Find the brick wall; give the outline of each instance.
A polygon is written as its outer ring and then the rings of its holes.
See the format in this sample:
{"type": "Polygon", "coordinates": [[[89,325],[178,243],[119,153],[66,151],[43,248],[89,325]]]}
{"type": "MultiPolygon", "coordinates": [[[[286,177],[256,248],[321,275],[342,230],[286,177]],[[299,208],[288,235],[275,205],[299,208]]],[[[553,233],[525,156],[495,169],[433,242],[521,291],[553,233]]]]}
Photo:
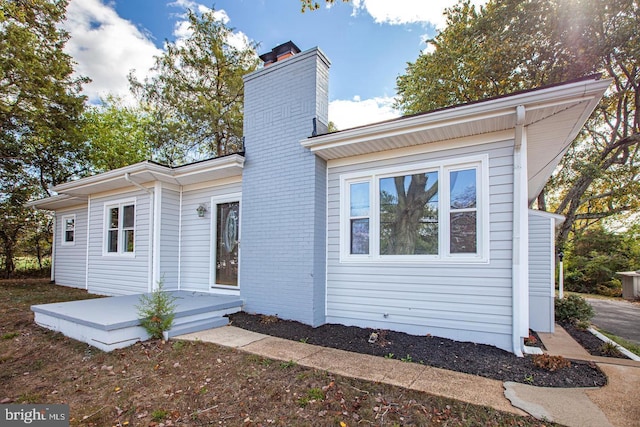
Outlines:
{"type": "Polygon", "coordinates": [[[314,48],[245,76],[245,109],[244,129],[246,158],[243,171],[240,275],[241,295],[245,300],[247,312],[277,315],[282,318],[297,320],[315,326],[325,322],[326,222],[326,163],[300,145],[299,141],[312,135],[314,117],[319,131],[325,130],[328,122],[328,79],[329,61],[319,49],[314,48]]]}

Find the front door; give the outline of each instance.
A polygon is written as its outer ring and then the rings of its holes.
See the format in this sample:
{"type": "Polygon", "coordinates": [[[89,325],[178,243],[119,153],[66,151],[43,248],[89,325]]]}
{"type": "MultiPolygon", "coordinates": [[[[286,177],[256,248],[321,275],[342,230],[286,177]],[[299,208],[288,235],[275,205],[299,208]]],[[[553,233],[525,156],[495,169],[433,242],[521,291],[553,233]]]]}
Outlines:
{"type": "Polygon", "coordinates": [[[238,254],[239,250],[238,246],[240,218],[239,201],[233,201],[215,204],[216,220],[215,228],[216,232],[215,243],[215,274],[214,285],[233,286],[238,287],[238,264],[239,258],[238,254]]]}

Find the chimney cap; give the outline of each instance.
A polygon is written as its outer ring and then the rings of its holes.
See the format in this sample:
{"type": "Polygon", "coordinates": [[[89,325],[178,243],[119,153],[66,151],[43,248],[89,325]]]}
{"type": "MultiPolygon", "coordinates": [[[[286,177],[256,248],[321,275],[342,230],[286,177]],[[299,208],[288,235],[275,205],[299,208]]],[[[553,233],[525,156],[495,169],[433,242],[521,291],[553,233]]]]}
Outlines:
{"type": "Polygon", "coordinates": [[[267,65],[289,57],[301,52],[301,50],[291,41],[278,45],[269,52],[263,54],[258,57],[267,65]]]}

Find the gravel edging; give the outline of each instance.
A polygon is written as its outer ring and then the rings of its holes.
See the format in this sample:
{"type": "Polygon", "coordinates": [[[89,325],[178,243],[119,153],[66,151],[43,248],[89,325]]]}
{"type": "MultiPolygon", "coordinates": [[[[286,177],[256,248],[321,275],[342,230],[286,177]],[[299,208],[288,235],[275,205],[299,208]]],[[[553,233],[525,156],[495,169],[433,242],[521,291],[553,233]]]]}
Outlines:
{"type": "Polygon", "coordinates": [[[519,357],[493,346],[458,341],[432,336],[419,336],[387,330],[378,330],[333,324],[326,324],[315,328],[295,321],[283,320],[273,316],[254,315],[241,312],[229,315],[230,322],[233,326],[268,335],[325,347],[335,348],[353,352],[401,360],[471,374],[502,381],[509,381],[544,387],[600,387],[606,385],[607,381],[606,377],[595,364],[581,361],[572,361],[571,366],[552,372],[539,368],[534,365],[532,356],[519,357]],[[377,340],[372,343],[368,342],[372,333],[377,333],[377,340]]]}

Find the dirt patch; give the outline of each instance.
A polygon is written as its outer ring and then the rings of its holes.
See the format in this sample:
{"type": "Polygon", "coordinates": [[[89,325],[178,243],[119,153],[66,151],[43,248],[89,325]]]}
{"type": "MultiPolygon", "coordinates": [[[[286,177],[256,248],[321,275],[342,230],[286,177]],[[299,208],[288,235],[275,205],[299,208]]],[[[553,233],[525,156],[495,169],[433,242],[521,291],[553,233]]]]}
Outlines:
{"type": "Polygon", "coordinates": [[[44,281],[0,281],[0,401],[15,403],[65,403],[70,405],[71,426],[191,426],[212,425],[235,426],[297,426],[364,425],[533,426],[554,425],[526,417],[522,417],[398,387],[341,377],[321,371],[304,368],[292,362],[279,362],[207,343],[178,341],[150,341],[108,353],[36,326],[29,308],[31,304],[89,298],[85,291],[49,285],[44,281]]]}
{"type": "Polygon", "coordinates": [[[262,316],[241,312],[230,316],[232,325],[264,334],[311,344],[378,356],[403,360],[504,381],[511,381],[546,387],[584,387],[605,386],[607,377],[593,364],[572,361],[571,366],[552,372],[536,367],[531,356],[519,358],[510,353],[492,346],[457,341],[431,336],[417,336],[393,331],[366,329],[333,324],[328,324],[315,328],[293,321],[281,320],[273,321],[269,315],[269,322],[262,316]],[[372,333],[378,334],[374,343],[368,342],[372,333]]]}

